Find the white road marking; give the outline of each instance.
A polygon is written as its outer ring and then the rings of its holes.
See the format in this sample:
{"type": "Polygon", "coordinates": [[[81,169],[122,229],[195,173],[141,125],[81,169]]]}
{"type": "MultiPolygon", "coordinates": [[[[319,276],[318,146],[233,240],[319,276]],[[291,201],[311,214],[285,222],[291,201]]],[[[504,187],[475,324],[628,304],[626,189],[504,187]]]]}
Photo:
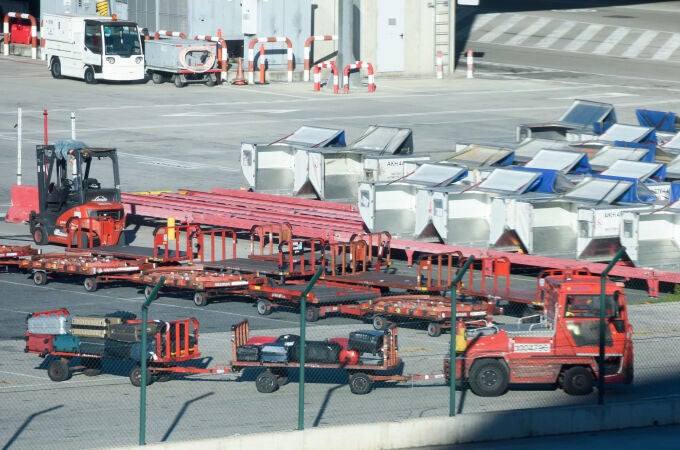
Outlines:
{"type": "Polygon", "coordinates": [[[507,45],[514,45],[518,46],[531,37],[540,30],[552,20],[545,18],[540,18],[524,29],[511,39],[507,41],[507,45]]]}
{"type": "Polygon", "coordinates": [[[575,52],[577,51],[587,43],[600,31],[605,27],[599,24],[591,24],[571,42],[563,48],[564,51],[575,52]]]}
{"type": "Polygon", "coordinates": [[[549,48],[554,44],[573,28],[577,23],[570,21],[565,21],[558,26],[555,30],[537,43],[532,47],[537,48],[549,48]]]}
{"type": "Polygon", "coordinates": [[[495,26],[492,31],[490,31],[485,34],[480,38],[475,40],[479,42],[492,42],[518,23],[523,20],[527,16],[519,15],[511,15],[508,19],[504,21],[499,25],[495,26]]]}
{"type": "Polygon", "coordinates": [[[672,55],[680,46],[680,34],[674,33],[662,46],[652,57],[653,60],[665,60],[669,59],[672,55]]]}
{"type": "Polygon", "coordinates": [[[594,49],[592,53],[602,55],[608,54],[631,30],[628,28],[618,27],[599,45],[594,49]]]}
{"type": "Polygon", "coordinates": [[[659,33],[655,31],[648,30],[643,32],[641,36],[622,54],[623,57],[630,58],[634,58],[638,56],[652,41],[659,33]]]}

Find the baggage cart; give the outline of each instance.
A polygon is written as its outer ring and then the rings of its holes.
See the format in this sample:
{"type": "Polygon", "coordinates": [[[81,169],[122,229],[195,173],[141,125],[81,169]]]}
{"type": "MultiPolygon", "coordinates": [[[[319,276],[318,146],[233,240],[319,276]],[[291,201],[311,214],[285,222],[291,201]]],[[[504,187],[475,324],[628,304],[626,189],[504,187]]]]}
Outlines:
{"type": "MultiPolygon", "coordinates": [[[[54,343],[55,335],[35,334],[27,331],[25,352],[37,354],[44,358],[49,356],[56,357],[49,363],[47,371],[50,379],[57,382],[68,380],[74,372],[82,371],[85,375],[92,376],[100,374],[103,358],[130,361],[135,363],[129,373],[130,382],[137,387],[141,384],[141,367],[139,363],[142,357],[147,358],[148,384],[160,378],[168,378],[172,373],[183,374],[223,374],[231,372],[227,365],[216,365],[211,368],[200,367],[201,357],[198,347],[199,323],[195,318],[187,318],[168,322],[156,321],[148,321],[146,327],[149,337],[146,351],[141,350],[140,342],[124,342],[108,338],[94,337],[71,337],[70,346],[77,344],[77,348],[66,348],[67,342],[62,343],[65,347],[55,348],[54,343]]],[[[31,314],[36,317],[48,316],[55,311],[45,311],[31,314]]],[[[141,331],[141,321],[135,319],[122,322],[139,326],[141,331]]],[[[69,312],[64,309],[58,311],[69,312]]]]}
{"type": "MultiPolygon", "coordinates": [[[[348,373],[350,391],[355,394],[361,395],[369,393],[376,381],[398,382],[416,379],[411,376],[405,376],[401,374],[403,363],[398,354],[397,341],[397,330],[396,326],[392,326],[381,332],[383,336],[379,357],[372,363],[363,364],[359,361],[355,364],[349,363],[341,355],[338,362],[332,363],[306,362],[304,368],[329,369],[342,369],[348,373]]],[[[231,363],[231,370],[237,374],[248,368],[265,368],[258,376],[255,382],[257,390],[262,393],[272,393],[288,382],[289,369],[298,370],[301,363],[289,360],[280,362],[243,360],[239,359],[240,353],[237,348],[246,344],[249,338],[249,324],[247,320],[243,320],[232,326],[232,352],[234,359],[231,363]]]]}

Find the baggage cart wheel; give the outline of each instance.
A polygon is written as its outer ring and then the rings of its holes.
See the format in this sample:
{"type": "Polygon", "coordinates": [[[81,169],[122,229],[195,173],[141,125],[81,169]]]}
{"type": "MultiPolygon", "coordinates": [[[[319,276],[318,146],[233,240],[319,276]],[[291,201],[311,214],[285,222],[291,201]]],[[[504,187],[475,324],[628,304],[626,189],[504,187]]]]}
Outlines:
{"type": "Polygon", "coordinates": [[[318,321],[319,317],[319,309],[318,307],[308,306],[306,310],[306,321],[309,322],[313,322],[318,321]]]}
{"type": "Polygon", "coordinates": [[[388,327],[389,323],[389,322],[385,317],[380,315],[377,315],[373,317],[373,326],[375,330],[383,331],[384,330],[388,327]]]}
{"type": "Polygon", "coordinates": [[[256,387],[258,391],[262,393],[271,393],[276,391],[279,387],[276,375],[271,372],[267,370],[263,372],[257,377],[256,382],[256,387]]]}
{"type": "Polygon", "coordinates": [[[289,378],[288,369],[286,368],[272,368],[271,371],[277,378],[277,383],[279,387],[283,386],[287,384],[288,384],[289,378]]]}
{"type": "Polygon", "coordinates": [[[565,392],[570,395],[586,395],[592,392],[593,388],[593,377],[590,371],[586,368],[582,366],[575,366],[566,370],[563,375],[562,387],[565,392]]]}
{"type": "Polygon", "coordinates": [[[52,362],[48,367],[48,375],[51,380],[57,382],[68,380],[71,376],[71,372],[68,365],[68,361],[63,359],[59,359],[52,362]]]}
{"type": "Polygon", "coordinates": [[[82,363],[85,368],[82,373],[87,376],[96,376],[101,374],[102,360],[99,358],[83,358],[82,363]]]}
{"type": "MultiPolygon", "coordinates": [[[[135,366],[130,372],[129,378],[133,386],[140,387],[142,382],[142,371],[141,366],[135,366]]],[[[146,382],[147,386],[153,383],[153,377],[147,366],[147,373],[146,382]]]]}
{"type": "Polygon", "coordinates": [[[469,383],[472,392],[478,396],[483,397],[491,397],[503,395],[507,391],[509,382],[509,372],[506,365],[495,359],[481,359],[474,362],[470,372],[469,383]]]}
{"type": "Polygon", "coordinates": [[[153,83],[156,84],[162,84],[165,80],[165,79],[164,75],[158,72],[152,72],[151,78],[153,83]]]}
{"type": "Polygon", "coordinates": [[[441,325],[440,323],[434,322],[430,322],[428,325],[427,330],[428,336],[432,337],[436,337],[440,336],[442,332],[441,325]]]}
{"type": "Polygon", "coordinates": [[[353,394],[362,395],[368,394],[372,390],[373,384],[373,380],[365,373],[360,372],[352,375],[349,382],[350,390],[353,394]]]}
{"type": "Polygon", "coordinates": [[[47,275],[45,271],[40,270],[33,272],[33,280],[35,285],[39,285],[39,286],[48,284],[47,283],[47,275]]]}
{"type": "Polygon", "coordinates": [[[207,85],[205,86],[211,87],[215,86],[215,85],[217,81],[216,76],[214,73],[211,73],[207,75],[205,84],[207,85]]]}
{"type": "Polygon", "coordinates": [[[84,289],[88,292],[93,292],[97,290],[97,282],[95,278],[93,277],[86,277],[83,282],[84,289]]]}
{"type": "Polygon", "coordinates": [[[174,82],[175,86],[178,88],[183,88],[185,84],[182,80],[182,76],[178,75],[175,75],[174,82]]]}
{"type": "Polygon", "coordinates": [[[256,305],[258,314],[263,315],[267,315],[271,314],[271,302],[267,300],[263,299],[258,299],[256,305]]]}
{"type": "Polygon", "coordinates": [[[206,306],[208,302],[207,296],[205,292],[196,292],[194,296],[194,302],[196,306],[201,307],[206,306]]]}

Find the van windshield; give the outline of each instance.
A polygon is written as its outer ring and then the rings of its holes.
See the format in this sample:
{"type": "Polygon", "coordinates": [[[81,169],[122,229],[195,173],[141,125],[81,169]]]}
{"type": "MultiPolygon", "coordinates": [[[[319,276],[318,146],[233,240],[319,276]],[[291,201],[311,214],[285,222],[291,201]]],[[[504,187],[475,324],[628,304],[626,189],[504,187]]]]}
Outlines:
{"type": "Polygon", "coordinates": [[[103,26],[105,50],[106,55],[117,55],[125,57],[129,57],[135,55],[141,55],[142,53],[137,27],[128,25],[118,24],[107,24],[103,26]]]}

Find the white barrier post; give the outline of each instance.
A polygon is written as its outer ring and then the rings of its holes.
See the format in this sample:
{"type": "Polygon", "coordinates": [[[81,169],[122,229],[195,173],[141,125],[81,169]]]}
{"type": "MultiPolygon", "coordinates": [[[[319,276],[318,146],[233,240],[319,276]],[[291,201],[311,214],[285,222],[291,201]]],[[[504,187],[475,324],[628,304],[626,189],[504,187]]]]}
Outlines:
{"type": "Polygon", "coordinates": [[[467,78],[472,80],[473,76],[473,52],[470,48],[467,51],[467,78]]]}
{"type": "Polygon", "coordinates": [[[21,185],[22,173],[21,169],[22,163],[22,108],[20,107],[18,108],[17,127],[17,153],[18,151],[17,158],[17,185],[21,185]]]}

